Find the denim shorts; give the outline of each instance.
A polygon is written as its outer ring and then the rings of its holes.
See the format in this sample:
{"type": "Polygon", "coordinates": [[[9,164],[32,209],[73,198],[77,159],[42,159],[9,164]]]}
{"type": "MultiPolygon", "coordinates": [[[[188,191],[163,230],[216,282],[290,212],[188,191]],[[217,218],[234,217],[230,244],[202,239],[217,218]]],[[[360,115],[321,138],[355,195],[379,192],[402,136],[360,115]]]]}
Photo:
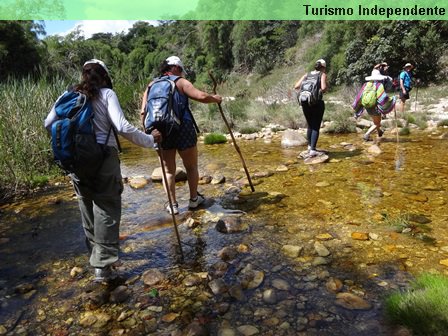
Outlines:
{"type": "Polygon", "coordinates": [[[190,120],[184,120],[180,126],[179,131],[173,132],[163,139],[162,144],[162,149],[167,150],[171,149],[184,150],[196,146],[197,142],[197,135],[196,130],[192,121],[190,120]]]}

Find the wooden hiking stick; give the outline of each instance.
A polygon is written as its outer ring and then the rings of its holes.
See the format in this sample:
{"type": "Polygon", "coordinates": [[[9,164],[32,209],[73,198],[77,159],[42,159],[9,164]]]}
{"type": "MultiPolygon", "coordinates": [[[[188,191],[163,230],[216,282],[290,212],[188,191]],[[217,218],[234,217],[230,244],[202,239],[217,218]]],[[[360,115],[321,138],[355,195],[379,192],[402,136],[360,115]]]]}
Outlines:
{"type": "Polygon", "coordinates": [[[181,257],[182,262],[184,259],[180,236],[178,230],[174,212],[173,205],[169,189],[168,184],[166,173],[164,165],[163,154],[163,149],[158,146],[160,145],[156,144],[155,143],[155,148],[158,154],[161,164],[162,174],[165,186],[172,217],[172,219],[177,239],[181,257]]]}
{"type": "Polygon", "coordinates": [[[396,109],[395,104],[394,107],[394,112],[396,135],[396,146],[395,163],[395,167],[397,171],[401,166],[401,157],[399,149],[399,136],[398,125],[396,109]]]}
{"type": "MultiPolygon", "coordinates": [[[[245,172],[252,191],[253,192],[255,192],[255,189],[252,183],[251,178],[246,165],[245,161],[239,148],[234,137],[232,130],[227,120],[223,111],[220,103],[217,103],[220,113],[227,127],[233,142],[233,144],[236,150],[239,155],[242,162],[243,166],[245,172]]],[[[213,83],[213,93],[216,94],[216,91],[217,83],[214,77],[211,72],[212,71],[208,71],[209,75],[213,83]]]]}

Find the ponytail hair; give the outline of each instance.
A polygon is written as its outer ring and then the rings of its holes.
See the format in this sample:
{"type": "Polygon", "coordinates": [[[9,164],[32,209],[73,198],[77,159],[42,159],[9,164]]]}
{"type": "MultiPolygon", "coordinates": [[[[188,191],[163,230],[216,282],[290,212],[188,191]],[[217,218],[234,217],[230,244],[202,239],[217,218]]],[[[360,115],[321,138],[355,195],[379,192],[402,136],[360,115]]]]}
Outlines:
{"type": "Polygon", "coordinates": [[[109,75],[105,69],[101,65],[94,63],[89,63],[84,65],[81,77],[81,82],[75,86],[75,90],[80,91],[87,95],[89,98],[93,99],[97,97],[101,88],[107,88],[112,89],[113,87],[112,82],[109,75]]]}

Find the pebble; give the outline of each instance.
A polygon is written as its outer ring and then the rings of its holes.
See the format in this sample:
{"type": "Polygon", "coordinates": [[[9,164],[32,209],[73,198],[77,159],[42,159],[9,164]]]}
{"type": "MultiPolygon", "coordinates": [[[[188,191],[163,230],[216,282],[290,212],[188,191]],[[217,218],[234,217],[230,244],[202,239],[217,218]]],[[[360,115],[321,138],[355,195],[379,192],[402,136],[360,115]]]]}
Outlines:
{"type": "Polygon", "coordinates": [[[238,332],[239,332],[245,336],[250,336],[255,335],[259,333],[259,331],[255,326],[249,325],[243,325],[237,328],[238,332]]]}
{"type": "Polygon", "coordinates": [[[165,275],[157,269],[149,269],[142,274],[142,279],[145,285],[149,286],[153,286],[165,280],[165,275]]]}
{"type": "Polygon", "coordinates": [[[336,295],[336,299],[335,304],[350,310],[368,310],[372,308],[372,305],[368,302],[362,298],[353,294],[346,292],[342,292],[344,293],[339,293],[336,295]]]}
{"type": "Polygon", "coordinates": [[[263,300],[265,303],[272,304],[276,304],[277,302],[277,294],[275,290],[273,289],[266,289],[263,293],[263,300]]]}
{"type": "Polygon", "coordinates": [[[299,256],[303,248],[302,246],[288,245],[284,245],[282,248],[282,252],[287,256],[294,258],[299,256]]]}
{"type": "Polygon", "coordinates": [[[272,285],[275,289],[284,291],[288,291],[290,290],[290,286],[288,282],[282,279],[277,279],[279,278],[272,280],[272,285]]]}
{"type": "Polygon", "coordinates": [[[314,244],[314,248],[317,254],[321,257],[325,257],[330,255],[331,254],[329,250],[321,243],[317,241],[314,244]]]}

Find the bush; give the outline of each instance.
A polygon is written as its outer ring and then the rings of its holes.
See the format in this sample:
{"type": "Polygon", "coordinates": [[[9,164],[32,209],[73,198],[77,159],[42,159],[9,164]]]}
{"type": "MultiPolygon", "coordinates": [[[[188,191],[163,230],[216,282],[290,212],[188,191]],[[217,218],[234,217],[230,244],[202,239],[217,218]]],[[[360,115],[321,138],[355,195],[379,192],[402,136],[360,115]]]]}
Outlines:
{"type": "Polygon", "coordinates": [[[445,120],[440,120],[437,124],[438,127],[441,127],[448,126],[448,119],[443,119],[445,120]]]}
{"type": "Polygon", "coordinates": [[[405,126],[401,128],[399,132],[400,137],[401,136],[405,136],[410,134],[410,128],[407,126],[405,126]]]}
{"type": "Polygon", "coordinates": [[[248,134],[257,133],[260,129],[254,126],[244,126],[240,128],[239,131],[242,134],[248,134]]]}
{"type": "Polygon", "coordinates": [[[445,335],[448,327],[448,291],[448,278],[442,275],[422,274],[412,283],[409,290],[392,294],[386,300],[386,315],[391,322],[399,325],[403,325],[412,330],[414,335],[427,335],[440,336],[445,335]]]}
{"type": "Polygon", "coordinates": [[[215,144],[219,144],[228,142],[227,141],[227,139],[225,135],[218,133],[209,133],[211,134],[207,134],[204,139],[204,143],[208,145],[215,144]]]}
{"type": "Polygon", "coordinates": [[[324,115],[324,121],[331,121],[331,124],[326,128],[327,133],[345,134],[348,133],[356,133],[356,123],[352,120],[352,116],[351,112],[350,112],[345,109],[340,107],[339,105],[328,103],[326,106],[326,111],[324,115]]]}

